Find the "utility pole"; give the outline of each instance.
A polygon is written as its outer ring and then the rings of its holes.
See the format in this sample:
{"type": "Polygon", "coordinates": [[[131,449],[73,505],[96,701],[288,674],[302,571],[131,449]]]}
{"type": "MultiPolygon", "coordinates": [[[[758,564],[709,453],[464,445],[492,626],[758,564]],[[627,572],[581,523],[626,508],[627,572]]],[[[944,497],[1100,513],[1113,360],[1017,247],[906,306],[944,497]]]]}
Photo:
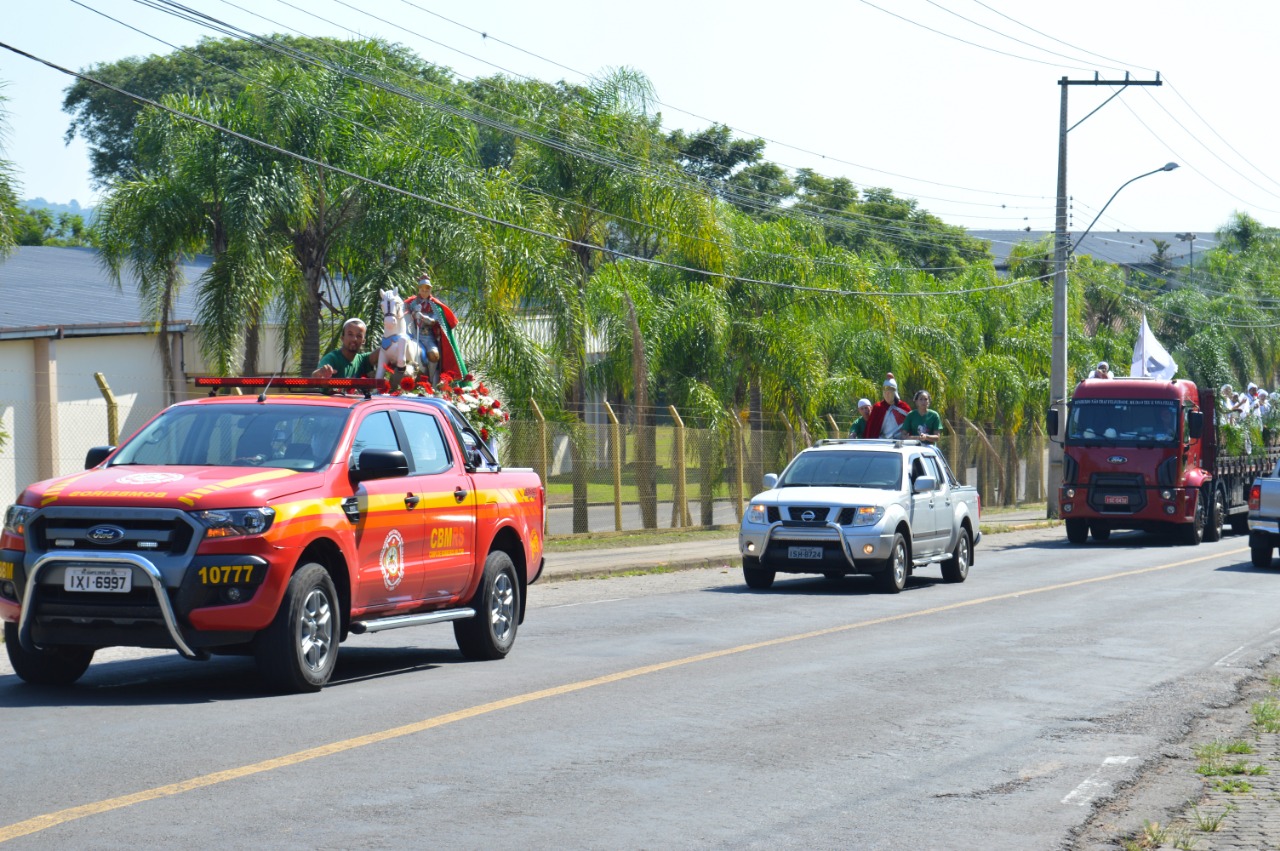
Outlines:
{"type": "MultiPolygon", "coordinates": [[[[1065,424],[1068,391],[1067,300],[1067,264],[1069,253],[1067,230],[1067,144],[1068,134],[1131,85],[1162,85],[1158,72],[1154,81],[1130,80],[1127,71],[1124,80],[1101,80],[1097,75],[1091,80],[1071,80],[1064,76],[1058,81],[1061,89],[1059,148],[1055,230],[1052,351],[1051,362],[1050,407],[1059,410],[1059,421],[1065,424]],[[1068,126],[1068,88],[1074,85],[1103,86],[1120,86],[1119,90],[1074,125],[1068,126]]],[[[1059,493],[1062,483],[1063,449],[1061,442],[1051,438],[1048,475],[1047,518],[1059,518],[1059,493]]]]}

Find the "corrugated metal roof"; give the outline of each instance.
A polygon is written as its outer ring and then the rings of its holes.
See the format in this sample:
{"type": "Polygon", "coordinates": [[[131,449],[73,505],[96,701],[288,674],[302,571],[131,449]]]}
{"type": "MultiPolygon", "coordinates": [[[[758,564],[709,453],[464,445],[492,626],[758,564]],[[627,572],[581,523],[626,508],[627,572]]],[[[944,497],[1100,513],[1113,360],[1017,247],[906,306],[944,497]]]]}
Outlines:
{"type": "MultiPolygon", "coordinates": [[[[1171,266],[1178,267],[1189,265],[1192,245],[1197,255],[1217,245],[1216,234],[1198,234],[1194,242],[1181,240],[1176,232],[1111,232],[1095,230],[1087,235],[1075,251],[1075,255],[1088,255],[1098,260],[1128,266],[1148,266],[1157,250],[1154,240],[1159,239],[1170,244],[1165,254],[1171,266]]],[[[991,242],[989,247],[999,269],[1007,266],[1007,259],[1014,245],[1026,242],[1036,242],[1053,233],[1044,231],[999,230],[969,230],[968,235],[991,242]]]]}
{"type": "MultiPolygon", "coordinates": [[[[84,336],[93,334],[154,333],[154,326],[146,323],[136,279],[128,269],[123,273],[122,287],[114,284],[94,249],[33,246],[20,246],[6,260],[0,261],[0,337],[9,338],[50,336],[51,330],[66,326],[68,335],[84,336]]],[[[209,266],[209,257],[199,256],[181,266],[188,285],[179,292],[171,319],[176,324],[192,323],[196,316],[196,288],[191,286],[209,266]]]]}

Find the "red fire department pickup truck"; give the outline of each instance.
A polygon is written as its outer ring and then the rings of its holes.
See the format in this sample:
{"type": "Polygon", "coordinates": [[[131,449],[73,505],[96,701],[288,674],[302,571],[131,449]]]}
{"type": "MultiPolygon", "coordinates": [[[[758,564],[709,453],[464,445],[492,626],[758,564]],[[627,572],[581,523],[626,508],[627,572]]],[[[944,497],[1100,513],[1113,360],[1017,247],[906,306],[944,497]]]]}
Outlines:
{"type": "MultiPolygon", "coordinates": [[[[1185,544],[1219,540],[1227,523],[1238,535],[1247,531],[1248,492],[1254,478],[1275,466],[1276,450],[1256,447],[1257,451],[1243,456],[1223,453],[1216,422],[1213,390],[1182,379],[1084,379],[1073,392],[1064,431],[1064,456],[1060,505],[1070,543],[1107,540],[1114,529],[1137,529],[1155,532],[1176,532],[1185,544]]],[[[1058,435],[1057,411],[1049,411],[1049,434],[1058,435]]]]}
{"type": "Polygon", "coordinates": [[[505,658],[524,616],[526,591],[542,571],[546,491],[535,471],[502,468],[462,414],[446,401],[428,397],[372,395],[373,379],[197,379],[204,386],[236,385],[264,388],[259,396],[219,396],[179,403],[161,412],[121,446],[89,450],[85,471],[32,484],[6,512],[0,543],[0,612],[9,659],[20,678],[38,684],[70,684],[84,674],[97,648],[112,646],[172,648],[191,660],[215,654],[253,654],[269,687],[283,691],[318,691],[333,674],[340,642],[349,635],[451,620],[460,652],[472,660],[505,658]],[[360,395],[268,395],[264,386],[314,388],[363,390],[360,395]]]}

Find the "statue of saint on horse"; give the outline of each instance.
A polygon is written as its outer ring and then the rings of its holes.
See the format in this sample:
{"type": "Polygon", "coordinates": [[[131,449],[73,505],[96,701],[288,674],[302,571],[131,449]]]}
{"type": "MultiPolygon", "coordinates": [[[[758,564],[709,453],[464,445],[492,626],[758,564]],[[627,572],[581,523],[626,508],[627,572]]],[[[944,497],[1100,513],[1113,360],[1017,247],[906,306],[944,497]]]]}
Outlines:
{"type": "Polygon", "coordinates": [[[383,289],[380,293],[380,303],[384,318],[384,332],[378,353],[378,359],[375,377],[381,379],[388,372],[401,372],[412,376],[418,372],[422,359],[422,354],[419,344],[407,331],[404,303],[396,292],[383,289]]]}
{"type": "Polygon", "coordinates": [[[454,329],[458,322],[457,317],[449,307],[433,296],[433,289],[430,275],[424,271],[419,277],[417,294],[406,301],[405,305],[411,320],[409,333],[417,340],[421,354],[421,366],[433,385],[438,384],[441,373],[450,372],[459,377],[467,375],[467,370],[454,334],[454,329]]]}

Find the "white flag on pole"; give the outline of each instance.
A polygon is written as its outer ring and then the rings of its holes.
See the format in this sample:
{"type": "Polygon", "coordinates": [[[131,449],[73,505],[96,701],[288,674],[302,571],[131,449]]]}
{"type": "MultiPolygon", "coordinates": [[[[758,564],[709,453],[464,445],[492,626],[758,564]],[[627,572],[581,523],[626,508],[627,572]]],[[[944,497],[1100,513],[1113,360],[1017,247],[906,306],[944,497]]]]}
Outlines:
{"type": "Polygon", "coordinates": [[[1130,375],[1132,377],[1152,377],[1164,380],[1172,379],[1176,373],[1178,366],[1166,349],[1161,345],[1152,332],[1144,314],[1142,319],[1141,330],[1135,345],[1130,375]]]}

